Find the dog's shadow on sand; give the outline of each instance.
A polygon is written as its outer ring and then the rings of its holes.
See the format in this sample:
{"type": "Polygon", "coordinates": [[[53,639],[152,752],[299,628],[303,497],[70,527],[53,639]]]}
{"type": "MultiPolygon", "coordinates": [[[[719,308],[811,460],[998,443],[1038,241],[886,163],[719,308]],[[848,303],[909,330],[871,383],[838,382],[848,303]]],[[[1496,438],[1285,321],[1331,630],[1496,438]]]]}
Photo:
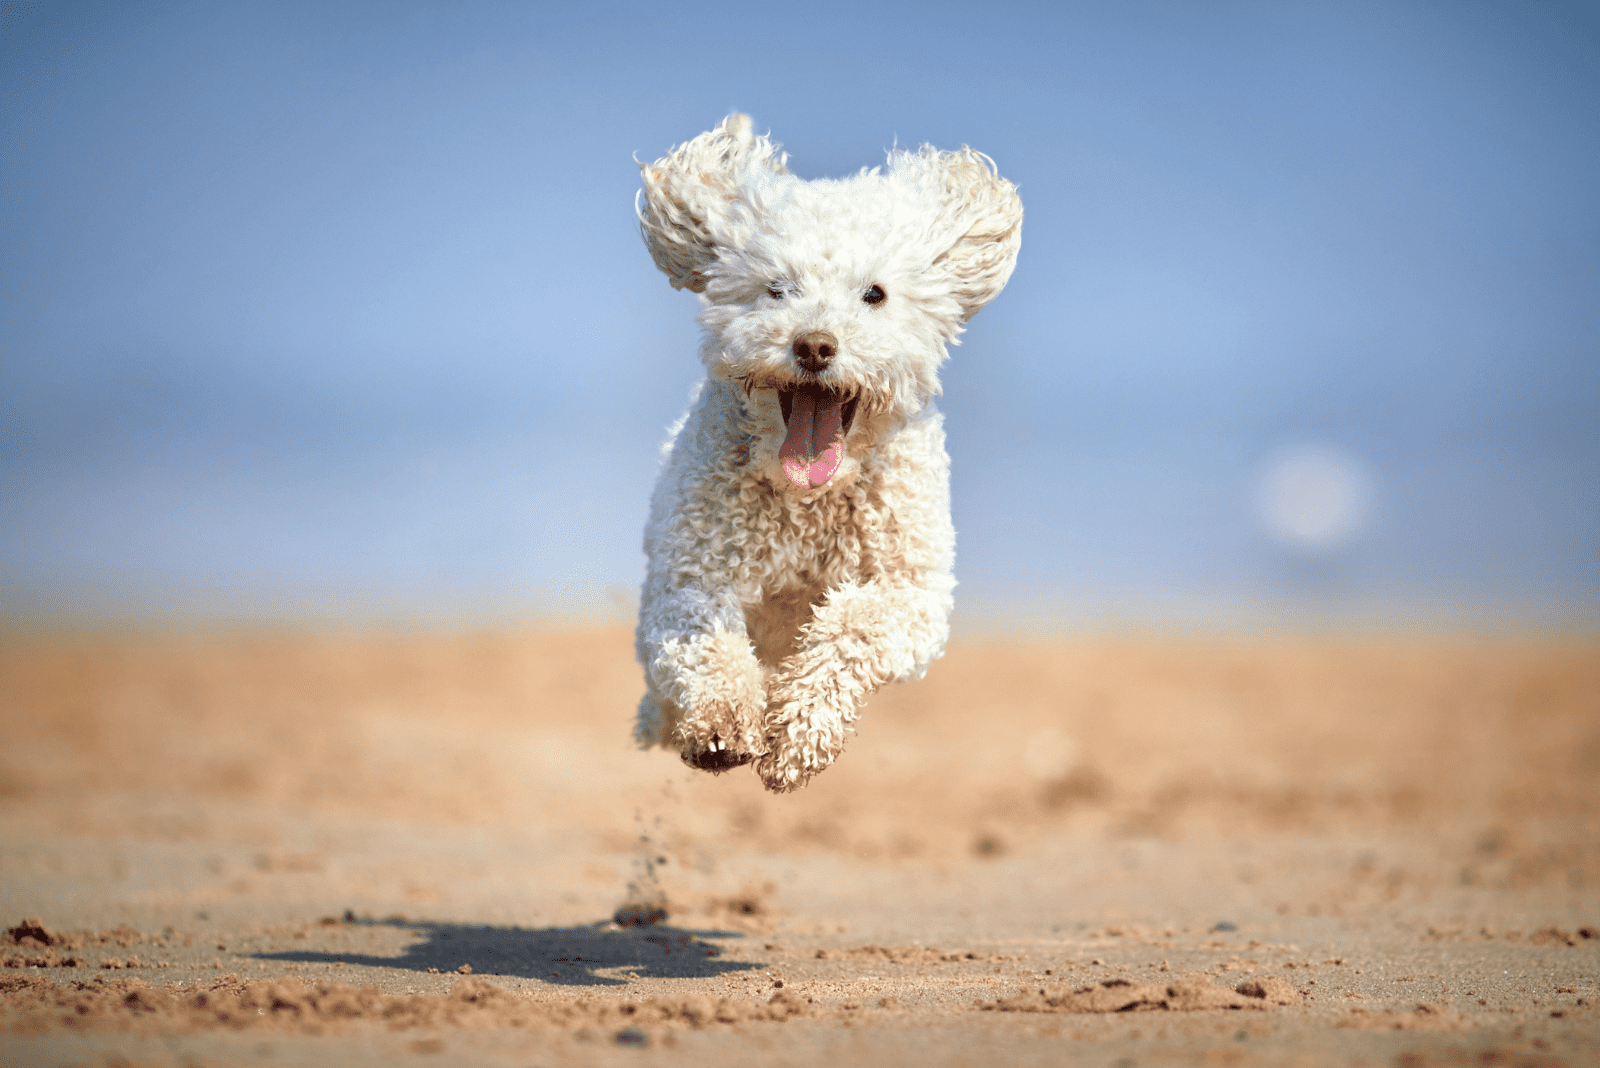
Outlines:
{"type": "Polygon", "coordinates": [[[706,939],[744,938],[741,932],[722,930],[694,930],[663,924],[646,927],[620,927],[608,920],[585,926],[540,928],[478,926],[421,921],[349,919],[329,930],[384,927],[415,931],[420,936],[397,957],[333,951],[290,951],[255,953],[252,958],[264,961],[331,963],[426,972],[455,973],[470,967],[470,974],[534,978],[555,984],[577,986],[621,986],[629,981],[621,975],[599,974],[609,970],[641,978],[703,978],[766,967],[760,963],[720,960],[722,949],[706,939]]]}

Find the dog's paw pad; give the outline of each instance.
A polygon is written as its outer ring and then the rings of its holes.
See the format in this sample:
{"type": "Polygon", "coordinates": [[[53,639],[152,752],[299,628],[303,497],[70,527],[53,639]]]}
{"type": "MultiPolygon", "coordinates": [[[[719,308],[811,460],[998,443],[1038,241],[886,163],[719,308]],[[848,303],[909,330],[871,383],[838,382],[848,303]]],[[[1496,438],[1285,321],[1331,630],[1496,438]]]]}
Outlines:
{"type": "Polygon", "coordinates": [[[724,749],[717,751],[706,751],[695,753],[684,753],[683,758],[685,763],[699,770],[715,772],[727,771],[750,762],[753,758],[750,754],[737,753],[731,750],[724,749]]]}
{"type": "Polygon", "coordinates": [[[736,751],[714,734],[706,749],[698,751],[685,751],[682,755],[683,762],[699,770],[720,773],[750,762],[755,757],[751,754],[736,751]]]}

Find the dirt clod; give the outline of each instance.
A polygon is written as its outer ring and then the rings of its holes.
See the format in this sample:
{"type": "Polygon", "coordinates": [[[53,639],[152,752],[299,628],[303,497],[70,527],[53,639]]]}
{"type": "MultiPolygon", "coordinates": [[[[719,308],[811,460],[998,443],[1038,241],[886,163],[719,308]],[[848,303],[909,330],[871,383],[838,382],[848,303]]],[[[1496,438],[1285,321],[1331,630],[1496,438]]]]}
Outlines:
{"type": "Polygon", "coordinates": [[[1237,992],[1248,997],[1261,999],[1272,1004],[1283,1005],[1299,1004],[1303,997],[1285,978],[1269,975],[1241,982],[1235,988],[1237,992]]]}
{"type": "Polygon", "coordinates": [[[613,921],[620,926],[647,927],[663,922],[669,918],[668,910],[662,905],[654,902],[635,902],[626,904],[617,909],[613,915],[613,921]]]}
{"type": "Polygon", "coordinates": [[[60,939],[37,918],[27,918],[6,931],[11,943],[21,945],[27,940],[41,947],[55,946],[60,939]]]}

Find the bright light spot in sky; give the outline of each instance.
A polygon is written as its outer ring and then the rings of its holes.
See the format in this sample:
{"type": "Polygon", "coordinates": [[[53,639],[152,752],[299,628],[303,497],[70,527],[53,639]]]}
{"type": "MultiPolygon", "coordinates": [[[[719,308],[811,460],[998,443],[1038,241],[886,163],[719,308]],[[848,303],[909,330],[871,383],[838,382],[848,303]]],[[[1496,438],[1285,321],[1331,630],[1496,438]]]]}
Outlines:
{"type": "Polygon", "coordinates": [[[1267,464],[1256,489],[1256,505],[1267,530],[1276,540],[1306,551],[1320,553],[1339,549],[1360,531],[1365,522],[1369,498],[1367,474],[1360,463],[1342,450],[1324,446],[1306,446],[1284,451],[1267,464]]]}

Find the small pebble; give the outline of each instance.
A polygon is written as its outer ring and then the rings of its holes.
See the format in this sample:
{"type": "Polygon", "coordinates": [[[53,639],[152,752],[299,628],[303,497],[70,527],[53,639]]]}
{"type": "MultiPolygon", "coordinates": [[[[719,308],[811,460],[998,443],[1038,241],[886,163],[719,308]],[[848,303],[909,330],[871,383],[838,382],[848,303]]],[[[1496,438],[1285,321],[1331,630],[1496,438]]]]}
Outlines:
{"type": "Polygon", "coordinates": [[[645,1047],[649,1046],[649,1037],[647,1033],[637,1027],[627,1027],[617,1032],[614,1038],[615,1044],[645,1047]]]}
{"type": "Polygon", "coordinates": [[[1213,931],[1222,932],[1232,932],[1237,930],[1237,925],[1231,921],[1222,921],[1214,924],[1213,931]]]}

